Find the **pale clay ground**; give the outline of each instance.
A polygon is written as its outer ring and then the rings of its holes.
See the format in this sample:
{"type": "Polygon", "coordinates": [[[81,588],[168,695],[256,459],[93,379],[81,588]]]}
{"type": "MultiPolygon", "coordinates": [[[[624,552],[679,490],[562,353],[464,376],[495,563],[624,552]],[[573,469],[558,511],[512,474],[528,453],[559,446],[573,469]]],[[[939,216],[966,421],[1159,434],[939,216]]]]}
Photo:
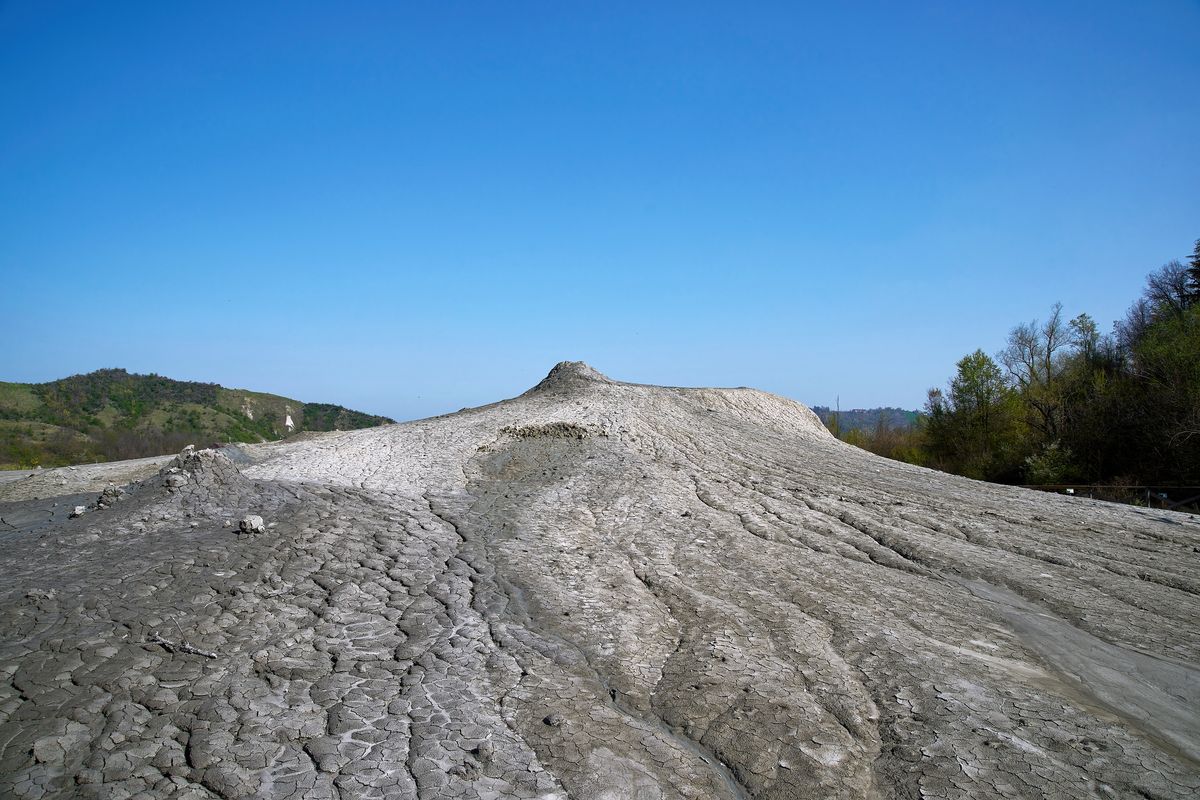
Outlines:
{"type": "Polygon", "coordinates": [[[833,440],[806,407],[759,391],[661,388],[612,382],[580,363],[564,363],[522,397],[445,417],[241,450],[205,451],[162,462],[55,470],[0,485],[0,794],[16,798],[750,798],[1186,798],[1200,792],[1200,522],[1194,517],[987,485],[877,458],[833,440]],[[119,501],[69,520],[67,512],[118,478],[140,478],[119,501]],[[249,513],[264,517],[264,533],[240,534],[237,521],[249,513]]]}

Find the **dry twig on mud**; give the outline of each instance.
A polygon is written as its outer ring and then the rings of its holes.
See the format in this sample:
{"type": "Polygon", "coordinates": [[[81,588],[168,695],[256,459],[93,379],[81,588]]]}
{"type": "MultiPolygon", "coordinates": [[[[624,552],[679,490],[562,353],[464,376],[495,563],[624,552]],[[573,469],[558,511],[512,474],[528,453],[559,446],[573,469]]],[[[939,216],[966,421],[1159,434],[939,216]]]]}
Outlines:
{"type": "Polygon", "coordinates": [[[170,652],[178,652],[198,655],[206,658],[213,659],[218,658],[217,654],[197,648],[185,642],[181,642],[177,643],[166,639],[156,633],[147,638],[148,643],[159,645],[170,652]]]}

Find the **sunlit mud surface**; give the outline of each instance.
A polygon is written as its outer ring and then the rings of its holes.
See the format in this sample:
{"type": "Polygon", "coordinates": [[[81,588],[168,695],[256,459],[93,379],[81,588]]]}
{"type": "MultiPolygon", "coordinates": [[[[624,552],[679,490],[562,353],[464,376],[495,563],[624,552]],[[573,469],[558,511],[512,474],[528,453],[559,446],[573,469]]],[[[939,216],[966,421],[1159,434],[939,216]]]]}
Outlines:
{"type": "Polygon", "coordinates": [[[119,465],[61,471],[0,483],[0,796],[23,798],[919,798],[1191,798],[1200,792],[1200,523],[1193,517],[992,486],[882,460],[833,440],[808,408],[758,391],[666,388],[621,384],[571,362],[520,398],[439,418],[276,445],[188,454],[163,467],[131,465],[126,490],[96,507],[100,485],[123,477],[119,465]],[[240,533],[239,521],[249,513],[264,518],[263,533],[240,533]]]}

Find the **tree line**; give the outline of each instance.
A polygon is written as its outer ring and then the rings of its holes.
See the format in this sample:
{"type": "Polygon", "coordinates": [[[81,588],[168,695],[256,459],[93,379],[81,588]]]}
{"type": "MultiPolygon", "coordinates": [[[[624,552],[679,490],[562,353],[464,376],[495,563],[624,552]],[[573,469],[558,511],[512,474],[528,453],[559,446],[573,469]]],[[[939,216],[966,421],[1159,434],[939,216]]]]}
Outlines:
{"type": "Polygon", "coordinates": [[[989,481],[1028,484],[1200,485],[1200,239],[1186,263],[1174,259],[1149,275],[1142,293],[1108,334],[1101,334],[1094,319],[1085,313],[1068,319],[1056,302],[1045,319],[1019,324],[1010,330],[1004,348],[993,356],[979,349],[959,360],[946,388],[930,388],[921,421],[909,430],[883,426],[844,434],[843,439],[885,456],[989,481]]]}

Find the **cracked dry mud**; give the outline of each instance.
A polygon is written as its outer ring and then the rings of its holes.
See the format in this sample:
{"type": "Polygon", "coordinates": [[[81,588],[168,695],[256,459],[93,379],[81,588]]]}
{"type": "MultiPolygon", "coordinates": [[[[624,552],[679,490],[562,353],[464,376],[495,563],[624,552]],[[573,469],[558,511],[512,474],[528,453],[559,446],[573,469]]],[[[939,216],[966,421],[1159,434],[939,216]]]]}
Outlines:
{"type": "Polygon", "coordinates": [[[0,485],[0,592],[0,796],[22,798],[577,798],[1194,797],[1200,788],[1200,601],[1200,525],[1197,518],[987,485],[879,459],[833,440],[805,407],[755,390],[677,389],[614,383],[580,363],[564,363],[522,397],[444,417],[254,449],[237,466],[217,450],[182,455],[164,472],[131,484],[119,501],[69,520],[69,509],[96,500],[95,478],[82,467],[65,480],[0,485]],[[238,520],[249,513],[268,521],[261,534],[239,533],[238,520]]]}

